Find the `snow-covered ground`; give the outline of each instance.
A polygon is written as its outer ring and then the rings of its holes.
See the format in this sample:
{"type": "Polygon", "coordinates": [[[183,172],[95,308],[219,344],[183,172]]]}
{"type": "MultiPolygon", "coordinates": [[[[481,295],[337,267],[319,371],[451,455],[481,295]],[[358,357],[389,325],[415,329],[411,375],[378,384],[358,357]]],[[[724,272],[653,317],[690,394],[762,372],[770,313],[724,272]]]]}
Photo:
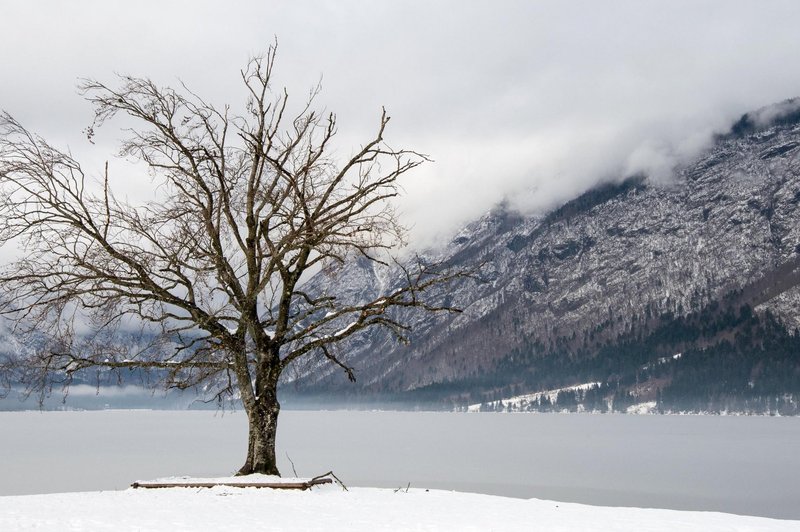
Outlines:
{"type": "Polygon", "coordinates": [[[600,385],[600,382],[591,382],[581,384],[527,394],[515,396],[500,400],[483,403],[472,404],[467,407],[467,412],[480,412],[482,408],[486,406],[495,409],[499,406],[515,410],[524,410],[528,404],[533,403],[542,398],[547,397],[551,403],[555,403],[559,392],[564,392],[585,391],[600,385]]]}
{"type": "Polygon", "coordinates": [[[647,414],[651,414],[655,412],[657,407],[656,401],[646,401],[648,402],[637,403],[628,407],[625,411],[629,414],[638,414],[642,415],[647,414]]]}
{"type": "Polygon", "coordinates": [[[0,530],[7,531],[169,531],[315,530],[368,531],[411,531],[415,530],[480,531],[614,532],[758,531],[800,531],[800,522],[708,512],[685,512],[672,510],[602,507],[533,499],[527,500],[438,490],[355,488],[345,491],[337,486],[323,486],[305,492],[233,487],[149,489],[0,497],[0,530]]]}

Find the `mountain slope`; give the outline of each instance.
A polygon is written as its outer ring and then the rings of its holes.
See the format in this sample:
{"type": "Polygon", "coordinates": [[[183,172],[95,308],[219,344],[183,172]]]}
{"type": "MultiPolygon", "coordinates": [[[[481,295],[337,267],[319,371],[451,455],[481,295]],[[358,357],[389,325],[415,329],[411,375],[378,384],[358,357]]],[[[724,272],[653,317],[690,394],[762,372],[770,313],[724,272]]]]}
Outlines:
{"type": "MultiPolygon", "coordinates": [[[[413,342],[408,346],[398,346],[382,333],[370,333],[342,347],[346,359],[357,368],[361,391],[403,393],[426,390],[458,402],[514,391],[535,391],[545,385],[574,384],[586,376],[579,371],[581,364],[624,345],[638,365],[659,359],[675,348],[706,350],[727,341],[735,349],[763,349],[765,323],[778,324],[770,334],[786,338],[800,323],[800,115],[795,101],[744,116],[700,158],[678,170],[672,183],[653,184],[641,176],[603,185],[542,216],[523,216],[500,206],[459,233],[445,249],[429,254],[428,259],[466,267],[483,262],[480,282],[461,281],[439,297],[465,311],[458,315],[414,316],[413,342]],[[737,316],[741,308],[755,309],[754,322],[729,323],[714,335],[654,344],[651,336],[678,320],[714,322],[727,312],[737,316]],[[570,361],[575,370],[552,373],[553,361],[570,361]],[[754,329],[747,344],[731,342],[743,328],[754,329]]],[[[354,299],[389,289],[401,280],[357,262],[335,275],[318,276],[308,284],[316,291],[331,293],[344,286],[354,299]]],[[[313,367],[296,367],[295,390],[345,390],[340,374],[320,362],[313,367]]],[[[625,378],[610,371],[592,376],[603,382],[624,382],[625,378]]],[[[797,357],[788,362],[794,372],[800,366],[797,357]]],[[[659,388],[668,388],[675,376],[668,377],[659,388]]],[[[788,387],[800,382],[797,375],[788,387]]]]}

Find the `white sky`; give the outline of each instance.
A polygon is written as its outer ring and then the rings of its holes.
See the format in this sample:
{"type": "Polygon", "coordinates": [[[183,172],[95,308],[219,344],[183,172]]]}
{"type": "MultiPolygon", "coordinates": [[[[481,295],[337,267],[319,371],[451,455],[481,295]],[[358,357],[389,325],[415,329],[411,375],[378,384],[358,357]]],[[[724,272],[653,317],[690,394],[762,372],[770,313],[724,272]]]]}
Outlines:
{"type": "MultiPolygon", "coordinates": [[[[161,84],[176,84],[179,78],[215,104],[244,100],[237,75],[249,56],[265,49],[276,35],[279,41],[277,77],[299,100],[321,76],[325,88],[319,102],[338,114],[343,141],[353,145],[370,137],[383,104],[394,118],[387,135],[390,144],[429,153],[436,162],[407,177],[402,207],[416,243],[427,243],[485,212],[504,197],[525,210],[541,210],[570,198],[597,182],[642,170],[664,180],[675,163],[703,148],[713,130],[722,130],[744,112],[800,94],[800,1],[671,0],[667,1],[416,1],[390,2],[342,0],[326,2],[220,1],[58,1],[16,2],[0,0],[3,30],[0,34],[0,107],[59,146],[69,146],[95,176],[113,150],[116,132],[104,131],[95,147],[88,144],[80,132],[92,121],[91,109],[76,92],[77,78],[92,77],[111,82],[115,72],[151,77],[161,84]]],[[[148,177],[130,179],[128,187],[152,188],[148,177]]],[[[112,172],[125,164],[111,160],[112,172]]]]}

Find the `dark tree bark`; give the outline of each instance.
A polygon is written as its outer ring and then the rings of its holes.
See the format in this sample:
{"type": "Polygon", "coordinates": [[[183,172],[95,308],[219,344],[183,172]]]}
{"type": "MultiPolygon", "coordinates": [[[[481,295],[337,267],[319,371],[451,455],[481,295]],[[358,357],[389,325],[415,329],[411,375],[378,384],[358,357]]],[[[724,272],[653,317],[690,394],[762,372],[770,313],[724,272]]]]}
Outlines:
{"type": "Polygon", "coordinates": [[[246,408],[248,419],[248,445],[247,456],[244,464],[239,470],[237,474],[242,475],[257,473],[272,475],[279,475],[276,456],[276,441],[280,404],[278,399],[277,388],[279,371],[277,367],[267,371],[267,375],[262,382],[256,382],[257,394],[253,405],[246,408]]]}
{"type": "Polygon", "coordinates": [[[244,466],[240,469],[239,474],[261,473],[271,475],[279,475],[276,457],[276,441],[278,422],[278,415],[280,411],[280,405],[275,394],[272,397],[262,402],[253,414],[249,414],[249,436],[253,441],[248,443],[248,449],[252,449],[252,456],[248,456],[244,466]],[[252,464],[248,471],[246,467],[248,463],[252,464]]]}
{"type": "Polygon", "coordinates": [[[97,111],[93,125],[87,130],[90,141],[97,127],[121,114],[132,125],[122,143],[122,154],[148,165],[158,190],[157,198],[137,205],[115,196],[107,164],[103,182],[93,187],[77,161],[27,130],[7,113],[0,116],[0,244],[22,244],[24,255],[0,272],[0,313],[13,321],[16,334],[30,334],[41,348],[0,365],[0,382],[24,382],[28,389],[46,395],[54,384],[68,386],[74,375],[89,368],[138,369],[162,377],[168,387],[188,388],[203,383],[212,386],[217,399],[231,396],[241,401],[249,420],[249,446],[241,473],[276,473],[275,441],[279,411],[277,385],[282,372],[298,358],[315,356],[331,361],[355,379],[354,369],[330,347],[370,327],[384,327],[404,341],[410,328],[389,311],[402,306],[434,312],[454,310],[430,301],[430,289],[463,274],[416,262],[390,262],[388,252],[402,243],[404,231],[392,207],[399,177],[428,160],[422,153],[388,147],[383,138],[390,117],[382,111],[375,134],[348,158],[335,158],[329,151],[337,130],[335,115],[313,111],[316,88],[298,114],[290,116],[286,91],[273,91],[274,47],[265,55],[251,60],[241,74],[246,96],[244,115],[211,105],[186,89],[161,88],[149,79],[121,76],[116,87],[88,79],[80,86],[97,111]],[[337,293],[305,293],[300,279],[314,271],[335,272],[355,256],[403,272],[406,284],[373,300],[350,300],[337,293]],[[138,324],[143,335],[135,346],[118,341],[119,328],[138,324]],[[78,326],[91,328],[91,334],[77,334],[78,326]]]}

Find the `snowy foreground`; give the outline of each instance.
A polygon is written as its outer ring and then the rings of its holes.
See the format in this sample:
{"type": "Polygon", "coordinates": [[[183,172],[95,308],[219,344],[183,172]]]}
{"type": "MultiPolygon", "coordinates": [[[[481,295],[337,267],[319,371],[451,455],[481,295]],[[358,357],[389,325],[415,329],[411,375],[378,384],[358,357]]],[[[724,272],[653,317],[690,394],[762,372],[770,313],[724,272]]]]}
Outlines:
{"type": "MultiPolygon", "coordinates": [[[[138,489],[134,490],[0,497],[0,531],[169,531],[196,530],[230,531],[253,530],[326,530],[359,531],[400,530],[517,531],[629,531],[633,532],[730,531],[800,531],[800,521],[788,521],[710,512],[693,512],[653,509],[598,507],[533,499],[527,500],[475,494],[421,489],[398,490],[367,488],[351,488],[348,492],[333,484],[306,491],[293,491],[234,487],[138,489]]],[[[202,482],[209,479],[190,479],[202,482]]]]}

